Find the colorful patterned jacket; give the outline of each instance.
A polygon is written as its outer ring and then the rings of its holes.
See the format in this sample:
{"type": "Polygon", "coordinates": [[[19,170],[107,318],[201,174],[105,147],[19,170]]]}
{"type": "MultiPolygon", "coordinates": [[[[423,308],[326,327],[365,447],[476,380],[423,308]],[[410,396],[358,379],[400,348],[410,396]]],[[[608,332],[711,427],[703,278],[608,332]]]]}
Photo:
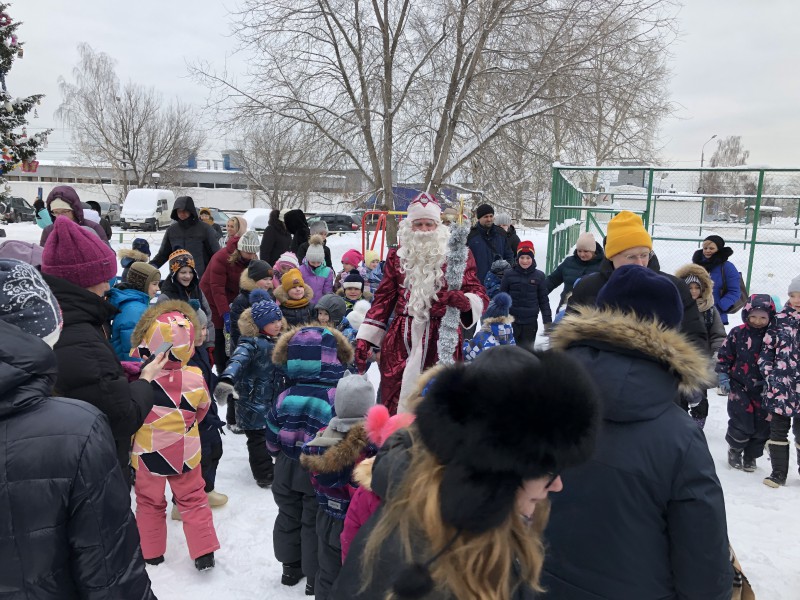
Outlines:
{"type": "Polygon", "coordinates": [[[353,361],[353,348],[341,332],[318,326],[308,326],[291,329],[279,338],[273,351],[273,363],[282,366],[287,376],[289,387],[281,393],[268,412],[266,433],[267,447],[271,454],[276,455],[281,452],[293,460],[299,460],[303,445],[314,438],[318,431],[327,425],[332,417],[337,383],[344,373],[346,365],[353,361]]]}
{"type": "Polygon", "coordinates": [[[483,351],[493,347],[504,345],[515,345],[512,325],[514,318],[510,316],[504,317],[491,318],[483,320],[481,328],[472,339],[464,340],[463,345],[464,362],[469,362],[475,359],[483,351]]]}
{"type": "Polygon", "coordinates": [[[200,368],[187,365],[195,350],[194,342],[201,329],[194,312],[188,304],[180,301],[168,301],[151,306],[142,316],[132,335],[133,353],[140,358],[145,358],[144,349],[154,351],[164,342],[171,342],[173,346],[169,353],[169,361],[151,384],[154,391],[154,404],[144,423],[134,437],[131,460],[134,469],[145,469],[154,475],[167,476],[179,475],[200,465],[201,445],[198,426],[210,409],[210,398],[206,383],[200,368]]]}
{"type": "Polygon", "coordinates": [[[772,321],[775,315],[775,306],[770,296],[765,294],[754,294],[749,299],[742,311],[742,318],[743,324],[731,330],[719,350],[716,371],[720,373],[728,373],[732,386],[737,385],[746,392],[753,393],[760,393],[764,386],[764,380],[758,368],[758,362],[767,327],[755,329],[746,322],[751,311],[758,309],[766,311],[772,321]]]}
{"type": "Polygon", "coordinates": [[[800,364],[800,312],[787,302],[782,311],[778,313],[772,325],[768,328],[764,338],[764,346],[759,361],[759,368],[766,382],[764,395],[766,408],[774,413],[789,416],[800,416],[800,373],[797,368],[800,364]]]}

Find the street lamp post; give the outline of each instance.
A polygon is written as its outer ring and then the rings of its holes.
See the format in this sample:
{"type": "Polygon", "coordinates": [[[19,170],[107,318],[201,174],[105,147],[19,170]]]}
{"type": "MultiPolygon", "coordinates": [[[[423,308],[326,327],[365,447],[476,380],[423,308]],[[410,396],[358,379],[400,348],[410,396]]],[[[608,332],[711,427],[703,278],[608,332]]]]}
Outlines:
{"type": "MultiPolygon", "coordinates": [[[[707,144],[716,138],[717,138],[717,134],[713,134],[703,145],[701,149],[701,160],[700,165],[701,171],[699,177],[698,193],[704,193],[703,182],[703,173],[702,169],[704,165],[704,150],[707,144]]],[[[703,215],[701,215],[701,219],[704,219],[703,215]]]]}

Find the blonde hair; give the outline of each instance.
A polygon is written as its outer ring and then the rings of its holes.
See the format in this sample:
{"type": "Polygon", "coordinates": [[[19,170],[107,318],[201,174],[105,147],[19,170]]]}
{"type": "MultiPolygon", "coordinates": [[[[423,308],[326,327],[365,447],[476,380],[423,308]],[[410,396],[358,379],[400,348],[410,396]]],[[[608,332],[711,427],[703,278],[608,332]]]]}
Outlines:
{"type": "MultiPolygon", "coordinates": [[[[479,534],[461,532],[446,552],[428,567],[436,588],[462,600],[510,600],[517,585],[526,584],[538,592],[543,591],[539,584],[544,557],[544,548],[541,537],[549,515],[549,500],[537,504],[532,523],[527,526],[516,510],[512,510],[504,522],[492,530],[479,534]],[[514,572],[514,562],[517,561],[519,573],[514,572]]],[[[378,564],[376,558],[387,539],[398,534],[406,563],[423,562],[446,546],[456,535],[456,530],[442,521],[439,500],[441,483],[445,468],[424,445],[417,439],[410,449],[411,462],[403,480],[391,499],[384,504],[382,516],[368,537],[362,558],[361,570],[364,575],[361,592],[365,591],[371,582],[373,566],[378,564]],[[421,539],[426,544],[426,555],[413,556],[412,537],[418,544],[421,539]]],[[[395,598],[391,588],[385,596],[386,600],[395,598]]],[[[408,429],[414,439],[415,426],[408,429]]]]}

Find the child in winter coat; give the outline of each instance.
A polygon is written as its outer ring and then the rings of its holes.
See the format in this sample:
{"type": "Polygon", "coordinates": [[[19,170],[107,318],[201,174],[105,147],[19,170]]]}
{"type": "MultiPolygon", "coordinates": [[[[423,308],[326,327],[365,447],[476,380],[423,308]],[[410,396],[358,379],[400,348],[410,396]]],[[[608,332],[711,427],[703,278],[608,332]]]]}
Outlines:
{"type": "Polygon", "coordinates": [[[758,362],[767,328],[775,315],[775,306],[770,296],[765,294],[753,294],[749,299],[742,311],[742,325],[731,330],[719,350],[716,371],[729,374],[730,390],[728,401],[729,422],[725,440],[729,443],[728,464],[732,468],[751,472],[755,471],[757,458],[761,456],[770,431],[768,412],[762,402],[764,379],[758,368],[758,362]]]}
{"type": "Polygon", "coordinates": [[[340,296],[336,294],[326,294],[316,304],[313,311],[314,317],[320,324],[338,329],[344,318],[347,311],[347,307],[344,299],[340,296]]]}
{"type": "MultiPolygon", "coordinates": [[[[350,545],[361,527],[380,506],[381,500],[371,489],[372,469],[375,458],[371,457],[361,461],[353,470],[353,479],[359,486],[351,497],[340,538],[342,553],[342,564],[346,559],[350,545]]],[[[414,420],[414,413],[400,413],[390,417],[388,409],[383,405],[379,404],[369,409],[364,426],[368,441],[378,449],[398,430],[409,426],[414,420]]]]}
{"type": "Polygon", "coordinates": [[[190,555],[199,571],[214,567],[214,552],[220,548],[215,531],[200,465],[201,447],[198,426],[208,412],[211,403],[207,387],[200,369],[187,365],[194,352],[199,324],[195,312],[187,303],[171,301],[151,306],[142,316],[132,336],[135,356],[142,358],[155,351],[164,342],[172,343],[168,360],[162,371],[152,382],[155,402],[143,425],[134,436],[131,460],[133,468],[137,471],[135,486],[137,504],[136,517],[144,559],[148,564],[157,565],[164,561],[167,539],[165,485],[169,483],[180,513],[190,555]]]}
{"type": "Polygon", "coordinates": [[[252,261],[240,276],[240,293],[232,302],[230,308],[231,332],[231,344],[233,349],[238,345],[240,334],[238,322],[244,310],[251,306],[250,295],[256,289],[266,290],[274,301],[272,293],[273,285],[273,270],[267,262],[256,259],[252,261]]]}
{"type": "Polygon", "coordinates": [[[759,368],[766,382],[764,397],[765,406],[771,415],[768,447],[772,466],[772,474],[763,481],[767,486],[776,487],[785,484],[788,473],[789,455],[788,433],[791,426],[795,439],[798,463],[800,467],[800,369],[800,280],[800,275],[791,281],[789,288],[789,299],[768,329],[764,337],[764,344],[759,361],[759,368]]]}
{"type": "Polygon", "coordinates": [[[298,326],[310,322],[313,318],[313,310],[314,306],[311,301],[314,295],[312,288],[305,283],[300,270],[292,269],[283,275],[280,286],[274,289],[274,296],[281,308],[281,311],[289,326],[298,326]]]}
{"type": "MultiPolygon", "coordinates": [[[[726,337],[726,333],[719,314],[714,304],[713,289],[713,281],[704,268],[694,264],[687,264],[678,269],[675,274],[678,278],[684,279],[688,286],[692,297],[696,302],[707,331],[708,342],[707,349],[709,357],[713,360],[717,357],[719,349],[726,337]]],[[[696,393],[689,409],[690,414],[701,429],[703,428],[708,414],[708,406],[707,389],[696,393]]]]}
{"type": "Polygon", "coordinates": [[[353,308],[356,302],[360,300],[366,300],[371,303],[373,297],[371,292],[365,289],[365,284],[364,280],[358,272],[354,270],[347,275],[342,284],[343,288],[339,290],[338,294],[345,299],[346,307],[346,312],[349,313],[353,308]]]}
{"type": "Polygon", "coordinates": [[[333,291],[337,293],[342,288],[342,284],[347,275],[356,270],[364,280],[367,274],[366,268],[364,265],[364,257],[357,249],[350,249],[343,254],[342,259],[343,270],[337,274],[334,282],[333,291]]]}
{"type": "Polygon", "coordinates": [[[271,489],[279,511],[274,525],[273,542],[276,559],[283,564],[282,584],[290,586],[297,584],[303,576],[307,577],[306,594],[314,594],[314,580],[318,569],[317,540],[315,525],[318,505],[308,473],[301,466],[299,461],[302,445],[313,439],[318,431],[332,419],[337,384],[345,372],[345,365],[353,360],[353,349],[340,332],[319,326],[293,328],[280,337],[273,351],[273,362],[283,367],[290,385],[275,401],[267,415],[267,448],[276,459],[274,481],[271,489]]]}
{"type": "Polygon", "coordinates": [[[273,269],[273,289],[278,289],[281,285],[282,276],[292,269],[299,269],[300,265],[294,253],[287,251],[280,255],[280,258],[275,263],[273,269]]]}
{"type": "Polygon", "coordinates": [[[156,302],[162,302],[170,300],[179,300],[191,304],[193,300],[197,301],[201,310],[205,313],[207,319],[211,320],[211,308],[205,295],[200,288],[200,283],[197,273],[193,256],[187,250],[179,249],[169,255],[168,266],[170,274],[160,285],[160,293],[156,302]]]}
{"type": "Polygon", "coordinates": [[[379,286],[383,278],[383,268],[384,264],[380,259],[378,253],[373,250],[367,250],[365,254],[364,264],[365,264],[365,273],[364,280],[368,283],[371,293],[374,294],[379,286]]]}
{"type": "Polygon", "coordinates": [[[117,287],[111,288],[108,293],[108,300],[120,312],[113,318],[112,327],[111,342],[119,361],[130,361],[131,335],[139,320],[159,290],[160,275],[159,270],[145,262],[134,262],[129,269],[127,283],[122,283],[117,287]]]}
{"type": "Polygon", "coordinates": [[[333,292],[334,271],[325,264],[324,241],[322,237],[317,234],[311,237],[306,254],[300,269],[303,279],[313,289],[313,296],[312,301],[315,303],[325,294],[333,292]]]}
{"type": "Polygon", "coordinates": [[[314,588],[316,600],[326,600],[342,565],[342,551],[340,538],[351,497],[355,490],[351,483],[353,469],[362,459],[376,455],[377,447],[369,443],[363,424],[367,412],[375,403],[375,389],[365,376],[346,373],[336,386],[335,415],[328,425],[320,430],[315,438],[303,446],[300,462],[302,466],[311,472],[311,481],[315,491],[320,510],[316,522],[319,565],[314,588]]]}
{"type": "Polygon", "coordinates": [[[508,314],[513,301],[507,293],[500,292],[493,298],[481,319],[481,328],[472,339],[463,340],[463,354],[465,363],[473,360],[483,351],[493,347],[504,345],[515,345],[515,341],[512,326],[514,318],[508,314]]]}
{"type": "Polygon", "coordinates": [[[121,275],[118,280],[123,283],[127,282],[127,277],[130,266],[135,262],[141,262],[148,263],[150,259],[151,254],[148,241],[143,238],[135,238],[132,243],[132,249],[120,249],[117,253],[123,270],[121,275]]]}
{"type": "Polygon", "coordinates": [[[236,417],[238,427],[246,433],[249,462],[253,477],[259,487],[266,488],[272,484],[274,477],[274,467],[266,445],[267,414],[284,386],[284,375],[282,370],[275,365],[272,359],[273,350],[284,324],[281,310],[265,290],[257,289],[250,294],[251,307],[246,309],[239,318],[239,326],[242,334],[238,344],[215,390],[215,397],[219,403],[225,403],[229,395],[235,391],[237,406],[236,417]]]}
{"type": "Polygon", "coordinates": [[[509,262],[501,258],[497,258],[491,265],[490,271],[485,276],[483,284],[486,290],[487,295],[491,301],[500,291],[501,284],[504,272],[510,268],[509,262]]]}
{"type": "Polygon", "coordinates": [[[533,348],[538,328],[538,318],[540,310],[545,329],[549,329],[552,318],[544,273],[536,268],[534,244],[529,241],[521,241],[518,247],[516,261],[516,265],[505,272],[502,279],[500,291],[509,294],[512,300],[510,314],[514,317],[513,330],[516,345],[533,348]]]}

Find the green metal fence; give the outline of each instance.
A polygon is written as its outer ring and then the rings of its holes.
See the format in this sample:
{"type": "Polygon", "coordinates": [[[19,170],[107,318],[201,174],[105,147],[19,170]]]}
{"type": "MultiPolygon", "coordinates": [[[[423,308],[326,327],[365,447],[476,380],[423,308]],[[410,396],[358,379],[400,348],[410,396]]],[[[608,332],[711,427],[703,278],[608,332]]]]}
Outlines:
{"type": "Polygon", "coordinates": [[[555,165],[552,170],[552,184],[547,261],[548,274],[573,252],[578,235],[583,231],[590,231],[602,243],[608,220],[623,209],[640,214],[654,241],[654,249],[664,271],[671,272],[690,260],[707,235],[720,235],[735,252],[730,260],[744,275],[750,293],[770,293],[785,301],[788,282],[800,272],[800,169],[717,168],[695,169],[624,165],[609,167],[555,165]]]}

